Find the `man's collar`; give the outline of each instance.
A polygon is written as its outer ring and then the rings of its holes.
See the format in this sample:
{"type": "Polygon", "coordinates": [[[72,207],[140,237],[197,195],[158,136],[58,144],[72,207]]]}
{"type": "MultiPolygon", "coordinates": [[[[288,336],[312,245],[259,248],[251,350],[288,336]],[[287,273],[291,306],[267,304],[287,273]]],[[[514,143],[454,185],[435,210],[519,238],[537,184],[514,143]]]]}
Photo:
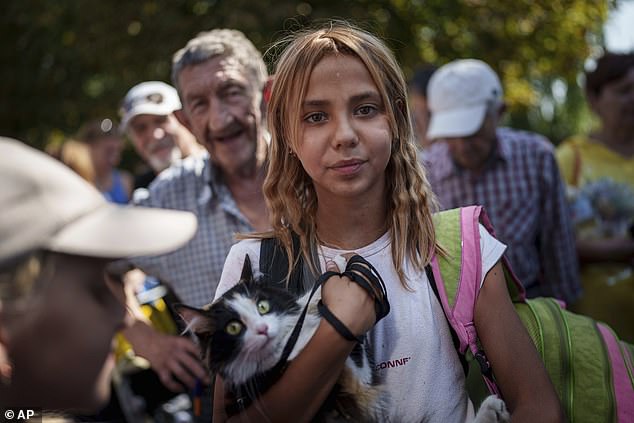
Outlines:
{"type": "Polygon", "coordinates": [[[503,128],[498,127],[496,130],[497,141],[496,142],[496,155],[498,159],[507,162],[510,160],[511,155],[511,151],[510,146],[508,142],[502,142],[503,137],[502,134],[503,128]]]}
{"type": "Polygon", "coordinates": [[[434,169],[433,174],[435,174],[436,178],[440,180],[445,179],[452,175],[456,170],[456,169],[448,149],[447,143],[444,141],[436,141],[421,155],[426,168],[430,169],[434,169]],[[448,158],[445,160],[440,158],[448,158]]]}
{"type": "Polygon", "coordinates": [[[218,182],[219,172],[212,162],[208,152],[201,161],[202,168],[197,171],[203,172],[202,173],[203,184],[198,194],[197,202],[201,205],[207,204],[214,197],[218,196],[218,182]]]}

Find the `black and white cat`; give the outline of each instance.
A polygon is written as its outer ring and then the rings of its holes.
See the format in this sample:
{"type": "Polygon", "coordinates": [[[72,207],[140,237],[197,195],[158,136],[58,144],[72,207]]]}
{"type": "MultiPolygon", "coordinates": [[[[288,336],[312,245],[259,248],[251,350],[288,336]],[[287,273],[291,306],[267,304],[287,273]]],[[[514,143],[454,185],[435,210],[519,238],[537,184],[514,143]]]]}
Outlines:
{"type": "MultiPolygon", "coordinates": [[[[219,374],[229,390],[247,386],[250,392],[257,385],[253,381],[276,366],[301,313],[309,299],[309,293],[299,298],[285,289],[268,284],[264,279],[253,277],[250,261],[247,255],[244,263],[240,282],[213,303],[199,309],[183,305],[174,306],[187,325],[186,331],[192,332],[200,345],[203,361],[212,374],[219,374]]],[[[373,376],[370,353],[366,343],[357,345],[349,357],[328,402],[317,415],[316,421],[333,422],[337,421],[380,422],[388,421],[385,413],[388,395],[373,376]]],[[[320,293],[319,289],[310,301],[301,332],[287,360],[292,361],[302,350],[316,331],[321,319],[317,309],[320,293]]],[[[492,396],[484,401],[475,419],[474,423],[489,423],[504,422],[509,420],[503,401],[492,396]]],[[[258,393],[248,392],[254,399],[258,393]]]]}
{"type": "MultiPolygon", "coordinates": [[[[268,284],[264,279],[253,277],[250,261],[246,256],[240,282],[213,303],[199,309],[181,305],[174,306],[187,325],[186,330],[192,332],[198,341],[204,363],[212,374],[219,374],[228,388],[232,390],[240,386],[248,386],[255,376],[263,374],[277,364],[302,311],[309,298],[309,294],[298,297],[285,289],[268,284]]],[[[342,418],[349,421],[380,422],[386,421],[383,412],[386,396],[372,376],[372,368],[367,348],[358,344],[347,361],[335,387],[335,394],[327,410],[321,410],[317,420],[336,421],[342,418]]],[[[290,362],[300,353],[316,331],[321,319],[317,309],[320,293],[319,289],[310,301],[300,334],[288,358],[290,362]]]]}

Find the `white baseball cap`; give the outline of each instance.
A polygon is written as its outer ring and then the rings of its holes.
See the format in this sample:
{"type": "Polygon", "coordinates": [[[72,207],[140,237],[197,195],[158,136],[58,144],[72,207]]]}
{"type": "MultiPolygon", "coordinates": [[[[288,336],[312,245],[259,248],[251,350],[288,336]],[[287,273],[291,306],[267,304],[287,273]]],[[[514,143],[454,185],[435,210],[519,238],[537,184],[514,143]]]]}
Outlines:
{"type": "Polygon", "coordinates": [[[181,109],[182,107],[178,94],[175,88],[161,81],[147,81],[136,85],[129,90],[124,99],[120,110],[121,118],[121,129],[126,130],[127,126],[132,118],[138,115],[143,114],[166,116],[177,110],[181,109]]]}
{"type": "Polygon", "coordinates": [[[428,88],[428,105],[431,113],[431,117],[427,132],[427,138],[432,139],[469,136],[478,131],[482,124],[488,108],[491,104],[502,101],[503,92],[501,84],[497,75],[489,65],[482,61],[474,59],[461,59],[449,63],[439,68],[431,77],[428,88]]]}
{"type": "Polygon", "coordinates": [[[27,253],[41,249],[78,255],[116,259],[142,255],[154,255],[169,252],[183,245],[194,235],[197,225],[196,217],[189,212],[116,205],[108,202],[95,188],[64,165],[51,157],[16,140],[0,137],[0,266],[27,253]]]}

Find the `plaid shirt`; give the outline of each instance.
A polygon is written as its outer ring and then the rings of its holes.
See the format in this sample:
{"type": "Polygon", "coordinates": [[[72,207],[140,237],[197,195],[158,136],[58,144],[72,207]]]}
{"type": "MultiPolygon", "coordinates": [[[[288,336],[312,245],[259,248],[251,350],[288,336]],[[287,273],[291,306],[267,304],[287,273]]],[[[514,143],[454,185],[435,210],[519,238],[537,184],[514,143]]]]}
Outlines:
{"type": "Polygon", "coordinates": [[[443,210],[475,204],[483,205],[496,229],[497,237],[508,246],[506,255],[515,272],[526,288],[529,296],[552,296],[572,303],[581,293],[574,236],[563,185],[553,153],[553,146],[546,138],[533,133],[505,128],[497,128],[498,143],[495,152],[487,163],[484,171],[478,175],[455,164],[450,155],[446,143],[440,142],[434,144],[421,155],[429,180],[443,210]]]}
{"type": "Polygon", "coordinates": [[[191,211],[197,216],[198,228],[194,238],[183,247],[173,252],[159,256],[135,258],[130,261],[148,274],[156,277],[171,287],[182,302],[192,306],[199,307],[212,301],[226,257],[231,247],[236,241],[234,235],[238,232],[252,232],[252,226],[238,208],[227,186],[221,182],[217,170],[209,160],[208,155],[195,157],[190,157],[164,171],[153,181],[148,190],[142,189],[135,191],[134,203],[142,206],[191,211]]]}

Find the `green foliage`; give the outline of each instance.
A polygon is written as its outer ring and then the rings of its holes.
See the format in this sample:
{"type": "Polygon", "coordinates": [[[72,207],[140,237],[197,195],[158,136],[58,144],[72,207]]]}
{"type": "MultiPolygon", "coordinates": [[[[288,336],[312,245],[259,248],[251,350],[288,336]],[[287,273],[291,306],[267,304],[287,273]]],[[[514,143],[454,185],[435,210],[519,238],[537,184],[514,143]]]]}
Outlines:
{"type": "Polygon", "coordinates": [[[317,20],[335,17],[349,19],[384,36],[397,55],[407,73],[422,61],[441,64],[458,57],[476,57],[487,61],[502,75],[514,122],[521,126],[537,128],[557,140],[579,129],[578,119],[585,103],[575,82],[584,61],[600,42],[601,28],[609,10],[617,0],[592,1],[574,0],[335,0],[307,1],[277,0],[273,2],[246,0],[101,0],[5,0],[0,23],[0,35],[3,39],[1,80],[0,134],[16,137],[41,148],[48,141],[71,135],[87,118],[115,116],[121,99],[129,88],[140,81],[152,79],[168,81],[172,54],[198,32],[216,27],[229,27],[243,30],[263,51],[287,31],[317,20]],[[552,97],[552,82],[556,80],[571,88],[563,101],[555,102],[550,122],[538,106],[552,97]]]}

